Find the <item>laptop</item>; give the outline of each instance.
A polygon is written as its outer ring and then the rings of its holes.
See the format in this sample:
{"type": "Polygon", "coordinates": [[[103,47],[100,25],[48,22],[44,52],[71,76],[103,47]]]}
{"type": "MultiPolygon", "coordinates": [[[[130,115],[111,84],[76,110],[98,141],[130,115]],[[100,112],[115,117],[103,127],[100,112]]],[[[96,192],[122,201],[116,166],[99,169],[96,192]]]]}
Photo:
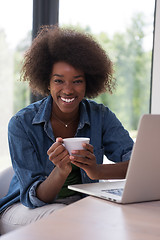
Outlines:
{"type": "Polygon", "coordinates": [[[134,145],[126,176],[126,179],[120,180],[109,180],[96,183],[82,184],[72,185],[68,186],[69,189],[104,199],[115,202],[124,204],[148,201],[160,200],[160,137],[160,115],[145,114],[141,117],[138,128],[138,132],[135,144],[134,145]]]}

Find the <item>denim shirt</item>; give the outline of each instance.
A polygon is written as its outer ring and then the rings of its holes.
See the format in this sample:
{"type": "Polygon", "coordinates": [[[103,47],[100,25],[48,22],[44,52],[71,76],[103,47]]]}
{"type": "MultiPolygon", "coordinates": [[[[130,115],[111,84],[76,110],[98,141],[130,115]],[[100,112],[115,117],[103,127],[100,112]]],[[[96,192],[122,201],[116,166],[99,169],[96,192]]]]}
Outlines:
{"type": "MultiPolygon", "coordinates": [[[[13,203],[20,201],[24,205],[30,208],[34,208],[47,204],[39,200],[36,196],[36,188],[38,184],[44,181],[51,172],[55,166],[48,158],[47,151],[55,141],[55,139],[51,125],[50,118],[53,100],[51,96],[49,96],[37,102],[36,102],[21,110],[11,118],[8,127],[8,136],[9,146],[12,163],[15,173],[15,174],[11,182],[8,194],[0,200],[0,212],[1,212],[13,203]]],[[[129,160],[131,152],[133,146],[133,142],[128,133],[123,127],[119,120],[116,117],[108,108],[101,104],[98,104],[93,101],[84,99],[80,104],[80,121],[75,136],[80,137],[90,137],[90,142],[94,148],[94,153],[96,157],[97,164],[103,164],[103,155],[106,155],[108,159],[114,162],[119,162],[129,160]]],[[[84,170],[80,169],[81,173],[82,183],[85,183],[96,182],[90,179],[86,174],[84,170]]]]}

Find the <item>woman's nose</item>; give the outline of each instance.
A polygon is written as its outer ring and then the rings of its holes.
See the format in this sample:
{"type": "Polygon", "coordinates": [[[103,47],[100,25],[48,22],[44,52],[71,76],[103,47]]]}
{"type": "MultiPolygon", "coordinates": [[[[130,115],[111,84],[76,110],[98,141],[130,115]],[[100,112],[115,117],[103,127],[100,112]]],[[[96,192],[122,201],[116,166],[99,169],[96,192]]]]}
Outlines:
{"type": "Polygon", "coordinates": [[[67,83],[64,85],[63,92],[64,94],[68,95],[73,94],[74,90],[72,84],[71,83],[67,83]]]}

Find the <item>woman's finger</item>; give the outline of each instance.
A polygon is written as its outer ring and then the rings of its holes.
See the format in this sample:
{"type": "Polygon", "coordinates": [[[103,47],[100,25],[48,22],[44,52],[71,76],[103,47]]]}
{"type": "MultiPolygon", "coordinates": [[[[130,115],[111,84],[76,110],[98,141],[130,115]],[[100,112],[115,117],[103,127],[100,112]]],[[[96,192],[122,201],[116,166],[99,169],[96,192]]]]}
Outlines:
{"type": "Polygon", "coordinates": [[[84,143],[83,146],[84,148],[92,153],[93,153],[94,149],[92,145],[90,144],[84,143]]]}

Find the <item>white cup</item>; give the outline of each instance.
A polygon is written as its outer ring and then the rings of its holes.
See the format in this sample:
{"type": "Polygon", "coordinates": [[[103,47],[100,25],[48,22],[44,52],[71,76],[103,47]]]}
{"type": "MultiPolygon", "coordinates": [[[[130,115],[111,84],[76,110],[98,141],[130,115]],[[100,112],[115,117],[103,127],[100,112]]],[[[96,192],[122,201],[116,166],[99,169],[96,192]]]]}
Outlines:
{"type": "Polygon", "coordinates": [[[73,150],[82,150],[84,149],[82,145],[84,143],[89,143],[90,139],[91,138],[81,137],[76,137],[74,138],[67,138],[63,139],[63,144],[68,151],[70,155],[72,155],[71,152],[73,150]]]}

